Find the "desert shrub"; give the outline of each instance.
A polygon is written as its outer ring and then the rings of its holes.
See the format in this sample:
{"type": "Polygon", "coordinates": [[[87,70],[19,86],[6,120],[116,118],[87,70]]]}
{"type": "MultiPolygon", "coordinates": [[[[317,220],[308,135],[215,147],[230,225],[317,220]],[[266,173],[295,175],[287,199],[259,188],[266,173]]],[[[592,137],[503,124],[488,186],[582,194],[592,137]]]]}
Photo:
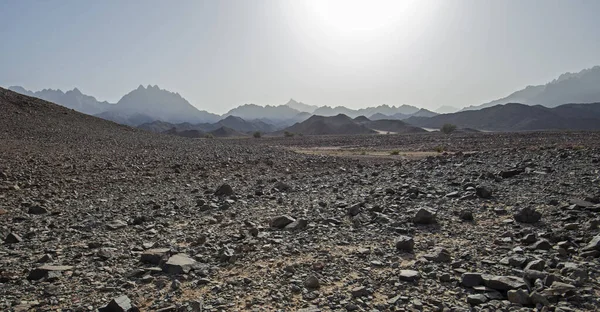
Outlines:
{"type": "Polygon", "coordinates": [[[455,131],[457,127],[455,127],[457,126],[452,124],[446,123],[448,124],[444,124],[440,129],[441,132],[447,134],[449,134],[455,131]]]}
{"type": "Polygon", "coordinates": [[[294,133],[287,131],[285,131],[284,134],[285,137],[294,137],[294,133]]]}
{"type": "Polygon", "coordinates": [[[390,155],[399,155],[400,151],[398,150],[394,150],[390,152],[390,155]]]}
{"type": "Polygon", "coordinates": [[[261,138],[262,135],[261,132],[257,131],[253,133],[253,137],[256,138],[261,138]]]}
{"type": "Polygon", "coordinates": [[[210,133],[206,133],[204,137],[208,139],[213,139],[214,137],[214,135],[210,133]]]}
{"type": "Polygon", "coordinates": [[[436,146],[434,149],[436,152],[441,153],[445,151],[446,150],[444,146],[436,146]]]}

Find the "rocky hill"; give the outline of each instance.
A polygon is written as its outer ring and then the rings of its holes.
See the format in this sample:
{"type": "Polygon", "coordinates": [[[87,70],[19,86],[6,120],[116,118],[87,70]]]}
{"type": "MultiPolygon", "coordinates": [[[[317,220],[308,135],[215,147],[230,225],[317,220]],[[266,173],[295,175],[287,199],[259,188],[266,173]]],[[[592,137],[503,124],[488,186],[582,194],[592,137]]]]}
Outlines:
{"type": "Polygon", "coordinates": [[[43,139],[49,142],[85,138],[85,140],[92,140],[98,137],[112,137],[112,130],[121,133],[138,133],[135,129],[75,111],[59,105],[34,97],[26,96],[0,87],[0,122],[2,131],[0,135],[5,139],[27,139],[36,140],[43,139]]]}
{"type": "Polygon", "coordinates": [[[283,130],[292,133],[307,135],[345,135],[368,134],[376,133],[377,132],[355,121],[351,118],[340,113],[339,115],[326,117],[324,116],[313,115],[308,119],[302,122],[289,127],[283,130]]]}

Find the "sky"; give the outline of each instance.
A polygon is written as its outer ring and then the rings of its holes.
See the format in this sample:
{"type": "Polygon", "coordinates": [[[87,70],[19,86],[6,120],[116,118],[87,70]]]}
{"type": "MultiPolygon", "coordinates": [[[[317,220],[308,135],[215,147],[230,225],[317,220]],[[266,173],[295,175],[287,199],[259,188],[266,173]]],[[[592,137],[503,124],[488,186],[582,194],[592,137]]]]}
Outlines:
{"type": "Polygon", "coordinates": [[[124,95],[140,85],[155,85],[180,94],[198,108],[220,114],[245,103],[280,105],[292,98],[313,105],[343,106],[357,108],[383,104],[396,105],[408,104],[431,109],[446,105],[460,107],[479,104],[503,97],[528,85],[545,84],[565,72],[575,72],[600,64],[600,33],[597,22],[600,1],[594,0],[389,0],[293,0],[252,0],[191,1],[117,0],[90,1],[68,0],[37,1],[27,0],[1,0],[0,5],[0,87],[19,85],[34,91],[46,88],[69,90],[75,87],[100,100],[116,102],[124,95]]]}

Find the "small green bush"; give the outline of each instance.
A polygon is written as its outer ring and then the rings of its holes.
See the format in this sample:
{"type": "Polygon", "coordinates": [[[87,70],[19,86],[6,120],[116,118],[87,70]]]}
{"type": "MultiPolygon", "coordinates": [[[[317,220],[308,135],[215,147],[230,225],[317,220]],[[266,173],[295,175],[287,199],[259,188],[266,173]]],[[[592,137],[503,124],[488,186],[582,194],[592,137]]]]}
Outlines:
{"type": "Polygon", "coordinates": [[[394,150],[390,152],[390,155],[399,155],[400,151],[398,150],[394,150]]]}
{"type": "Polygon", "coordinates": [[[257,138],[261,138],[262,135],[261,132],[257,131],[253,133],[253,137],[259,139],[257,138]]]}
{"type": "Polygon", "coordinates": [[[295,134],[291,132],[287,131],[285,131],[284,134],[285,137],[294,137],[295,134]]]}
{"type": "Polygon", "coordinates": [[[440,129],[441,132],[447,134],[449,134],[453,132],[457,129],[457,126],[452,124],[446,123],[448,124],[444,124],[440,129]]]}

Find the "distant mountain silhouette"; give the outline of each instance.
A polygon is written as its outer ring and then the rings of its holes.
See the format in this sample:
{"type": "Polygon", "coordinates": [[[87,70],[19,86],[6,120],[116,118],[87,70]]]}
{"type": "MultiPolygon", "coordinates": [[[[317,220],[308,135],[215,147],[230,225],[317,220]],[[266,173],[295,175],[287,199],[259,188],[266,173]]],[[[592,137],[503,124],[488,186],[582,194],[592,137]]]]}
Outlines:
{"type": "Polygon", "coordinates": [[[7,89],[21,94],[41,99],[58,104],[63,106],[83,113],[92,115],[100,113],[109,109],[114,105],[107,102],[106,101],[102,102],[97,101],[94,97],[87,95],[81,93],[79,89],[75,88],[70,91],[64,92],[59,89],[55,90],[51,89],[44,89],[40,91],[34,92],[27,90],[20,86],[12,86],[7,89]]]}
{"type": "Polygon", "coordinates": [[[435,110],[436,113],[440,114],[444,114],[453,113],[458,111],[461,109],[451,106],[444,105],[435,110]]]}
{"type": "Polygon", "coordinates": [[[257,131],[263,133],[267,133],[279,130],[275,126],[259,120],[247,121],[239,117],[233,116],[229,116],[215,123],[201,123],[197,124],[185,123],[181,123],[175,124],[162,121],[154,121],[145,123],[138,126],[139,129],[160,133],[179,134],[180,132],[193,130],[205,133],[209,133],[223,127],[233,130],[240,133],[250,134],[257,131]]]}
{"type": "Polygon", "coordinates": [[[419,111],[418,107],[407,105],[402,105],[397,107],[384,104],[379,106],[373,107],[369,107],[356,110],[348,108],[343,106],[331,107],[327,106],[323,106],[314,111],[314,115],[327,116],[334,116],[339,114],[343,114],[353,118],[360,116],[372,116],[378,114],[380,114],[388,117],[398,113],[402,114],[411,115],[419,111]]]}
{"type": "Polygon", "coordinates": [[[412,114],[412,116],[419,117],[432,117],[438,115],[438,113],[433,112],[423,108],[420,109],[420,110],[412,114]]]}
{"type": "Polygon", "coordinates": [[[318,106],[310,105],[300,102],[295,101],[294,99],[290,99],[285,105],[298,111],[301,112],[311,113],[312,114],[315,110],[319,108],[318,106]]]}
{"type": "Polygon", "coordinates": [[[140,85],[137,89],[132,91],[121,98],[121,100],[107,111],[96,116],[124,124],[135,126],[139,125],[143,123],[158,120],[173,123],[191,122],[189,123],[213,122],[221,118],[218,115],[199,110],[178,94],[161,89],[157,86],[149,86],[146,88],[140,85]]]}
{"type": "Polygon", "coordinates": [[[475,110],[500,104],[513,103],[520,103],[530,105],[542,105],[548,107],[555,107],[567,103],[593,103],[600,102],[600,65],[589,69],[585,69],[577,73],[566,73],[561,75],[556,79],[544,85],[529,86],[524,89],[517,91],[504,98],[479,105],[466,107],[462,110],[475,110]]]}
{"type": "Polygon", "coordinates": [[[418,110],[410,114],[401,113],[397,113],[390,115],[386,115],[382,113],[377,113],[369,117],[370,120],[387,120],[391,119],[396,120],[404,120],[412,116],[421,117],[432,117],[438,114],[426,109],[418,109],[418,110]]]}
{"type": "Polygon", "coordinates": [[[254,104],[245,104],[230,110],[223,116],[236,116],[246,120],[263,119],[267,119],[277,121],[287,120],[292,118],[302,112],[297,110],[286,105],[272,106],[270,105],[262,106],[254,104]]]}
{"type": "Polygon", "coordinates": [[[567,104],[549,108],[539,105],[531,106],[522,104],[511,103],[503,105],[499,105],[479,110],[465,111],[449,114],[438,115],[430,118],[422,117],[412,117],[406,120],[409,124],[427,128],[438,128],[447,123],[453,124],[461,128],[470,128],[480,130],[503,131],[546,130],[570,129],[577,130],[600,130],[600,103],[586,104],[567,104]]]}
{"type": "Polygon", "coordinates": [[[246,133],[259,131],[260,132],[272,132],[277,130],[275,126],[267,123],[260,120],[247,121],[239,117],[235,116],[229,116],[224,119],[216,123],[219,125],[224,126],[233,129],[237,131],[246,133]]]}

